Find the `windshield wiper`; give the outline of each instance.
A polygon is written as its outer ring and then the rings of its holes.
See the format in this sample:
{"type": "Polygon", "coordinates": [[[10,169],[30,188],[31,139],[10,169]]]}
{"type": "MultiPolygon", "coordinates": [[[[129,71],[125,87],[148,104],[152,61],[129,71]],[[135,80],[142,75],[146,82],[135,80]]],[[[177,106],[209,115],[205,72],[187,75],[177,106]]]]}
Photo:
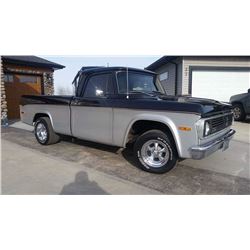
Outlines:
{"type": "Polygon", "coordinates": [[[152,93],[161,94],[163,95],[164,93],[160,91],[152,91],[152,93]]]}

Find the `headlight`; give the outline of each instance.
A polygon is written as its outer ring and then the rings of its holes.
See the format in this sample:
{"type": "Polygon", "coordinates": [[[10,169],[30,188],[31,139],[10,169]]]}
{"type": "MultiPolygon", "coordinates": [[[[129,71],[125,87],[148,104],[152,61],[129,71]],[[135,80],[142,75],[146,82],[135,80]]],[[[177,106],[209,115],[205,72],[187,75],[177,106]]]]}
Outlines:
{"type": "Polygon", "coordinates": [[[204,125],[204,136],[208,136],[210,134],[211,130],[210,123],[206,121],[204,125]]]}

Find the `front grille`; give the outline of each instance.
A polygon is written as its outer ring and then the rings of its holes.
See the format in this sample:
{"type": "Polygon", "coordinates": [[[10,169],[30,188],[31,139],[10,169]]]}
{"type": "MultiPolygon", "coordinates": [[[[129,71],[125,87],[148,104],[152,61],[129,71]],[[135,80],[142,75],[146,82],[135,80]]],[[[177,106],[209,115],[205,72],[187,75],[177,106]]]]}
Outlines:
{"type": "Polygon", "coordinates": [[[233,118],[233,114],[228,114],[226,115],[210,119],[209,121],[211,128],[211,133],[209,134],[213,134],[219,131],[224,129],[225,128],[232,125],[233,118]]]}

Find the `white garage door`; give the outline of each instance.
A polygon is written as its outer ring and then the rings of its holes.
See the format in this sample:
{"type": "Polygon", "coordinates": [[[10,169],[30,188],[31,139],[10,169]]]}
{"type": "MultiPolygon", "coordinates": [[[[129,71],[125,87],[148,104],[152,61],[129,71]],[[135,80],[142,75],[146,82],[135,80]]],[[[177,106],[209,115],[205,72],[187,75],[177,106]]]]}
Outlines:
{"type": "Polygon", "coordinates": [[[201,97],[208,98],[228,102],[231,96],[241,93],[246,93],[250,86],[250,72],[232,71],[192,71],[192,97],[201,97]]]}

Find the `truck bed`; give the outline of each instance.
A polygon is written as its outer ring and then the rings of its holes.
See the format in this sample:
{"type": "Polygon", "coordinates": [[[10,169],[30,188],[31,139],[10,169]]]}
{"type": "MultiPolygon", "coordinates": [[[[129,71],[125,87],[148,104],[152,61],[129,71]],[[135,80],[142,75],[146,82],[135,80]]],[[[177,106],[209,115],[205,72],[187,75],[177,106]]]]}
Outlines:
{"type": "Polygon", "coordinates": [[[70,105],[71,101],[73,98],[73,96],[65,95],[55,95],[51,96],[41,95],[23,95],[20,102],[20,105],[25,106],[23,105],[32,104],[47,104],[66,105],[70,105]]]}
{"type": "Polygon", "coordinates": [[[32,126],[37,116],[42,116],[47,115],[50,119],[55,130],[55,132],[67,135],[71,135],[70,112],[70,104],[74,96],[63,96],[59,95],[51,96],[26,95],[25,95],[21,97],[20,106],[20,112],[21,120],[26,123],[32,126]]]}

